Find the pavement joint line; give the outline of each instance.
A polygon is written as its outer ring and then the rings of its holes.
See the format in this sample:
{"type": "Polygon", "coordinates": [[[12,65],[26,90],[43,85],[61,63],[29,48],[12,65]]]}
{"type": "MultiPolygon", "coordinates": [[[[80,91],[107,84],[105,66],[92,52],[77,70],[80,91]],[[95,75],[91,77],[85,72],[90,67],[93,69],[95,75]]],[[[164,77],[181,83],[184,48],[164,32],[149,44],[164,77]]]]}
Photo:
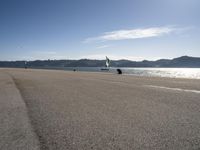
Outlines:
{"type": "Polygon", "coordinates": [[[196,90],[183,89],[179,88],[173,88],[161,86],[151,85],[144,85],[144,87],[156,88],[170,90],[184,92],[195,93],[200,94],[200,91],[196,90]]]}
{"type": "MultiPolygon", "coordinates": [[[[39,144],[39,149],[43,150],[42,149],[41,140],[39,134],[38,136],[37,132],[32,123],[32,120],[29,113],[28,109],[27,104],[22,95],[22,93],[17,83],[16,78],[12,75],[8,73],[7,73],[11,78],[13,81],[15,86],[19,93],[21,98],[25,105],[26,109],[27,115],[31,129],[32,131],[35,135],[39,144]]],[[[45,149],[47,149],[46,147],[45,149]]]]}

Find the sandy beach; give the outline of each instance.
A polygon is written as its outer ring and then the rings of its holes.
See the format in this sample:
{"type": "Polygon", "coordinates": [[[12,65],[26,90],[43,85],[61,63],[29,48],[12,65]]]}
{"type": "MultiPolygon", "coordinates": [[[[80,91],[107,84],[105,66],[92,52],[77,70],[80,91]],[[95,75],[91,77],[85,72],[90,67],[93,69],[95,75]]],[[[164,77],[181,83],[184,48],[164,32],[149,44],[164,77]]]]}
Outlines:
{"type": "Polygon", "coordinates": [[[14,150],[18,149],[23,150],[86,150],[92,149],[105,150],[123,150],[144,149],[153,150],[157,149],[176,150],[195,150],[200,148],[200,80],[190,79],[180,79],[149,77],[142,77],[102,73],[76,72],[52,70],[16,69],[0,69],[0,149],[5,150],[14,150]]]}

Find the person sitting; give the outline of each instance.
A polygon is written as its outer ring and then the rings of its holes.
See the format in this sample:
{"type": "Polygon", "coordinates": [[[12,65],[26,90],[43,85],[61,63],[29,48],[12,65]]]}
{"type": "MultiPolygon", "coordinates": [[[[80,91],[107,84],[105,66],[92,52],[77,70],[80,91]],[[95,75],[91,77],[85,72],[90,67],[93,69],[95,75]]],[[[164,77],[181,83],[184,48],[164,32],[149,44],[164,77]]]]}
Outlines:
{"type": "Polygon", "coordinates": [[[120,74],[122,74],[122,70],[121,69],[117,69],[117,73],[120,74]]]}

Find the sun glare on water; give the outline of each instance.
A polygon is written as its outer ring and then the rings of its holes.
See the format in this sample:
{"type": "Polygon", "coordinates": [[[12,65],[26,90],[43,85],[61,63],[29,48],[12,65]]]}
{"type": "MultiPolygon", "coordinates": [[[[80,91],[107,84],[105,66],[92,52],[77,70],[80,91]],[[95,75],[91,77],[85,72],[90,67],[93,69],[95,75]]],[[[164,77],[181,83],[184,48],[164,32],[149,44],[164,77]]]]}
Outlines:
{"type": "Polygon", "coordinates": [[[123,73],[129,74],[143,76],[148,76],[163,77],[180,78],[187,78],[200,79],[200,68],[127,68],[123,70],[125,72],[123,73]]]}

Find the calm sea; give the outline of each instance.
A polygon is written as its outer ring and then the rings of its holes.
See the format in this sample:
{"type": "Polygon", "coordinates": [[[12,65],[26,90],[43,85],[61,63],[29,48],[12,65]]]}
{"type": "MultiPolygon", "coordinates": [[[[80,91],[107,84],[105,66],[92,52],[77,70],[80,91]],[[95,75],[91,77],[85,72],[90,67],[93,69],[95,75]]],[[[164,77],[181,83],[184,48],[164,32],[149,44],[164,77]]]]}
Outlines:
{"type": "MultiPolygon", "coordinates": [[[[119,68],[122,70],[123,74],[128,75],[144,76],[155,77],[162,77],[179,78],[185,78],[200,79],[200,68],[119,68]]],[[[101,68],[99,67],[65,67],[61,68],[48,68],[51,69],[68,70],[74,71],[72,70],[75,69],[77,70],[75,71],[80,71],[97,72],[106,72],[108,71],[101,71],[101,68]]],[[[108,73],[117,73],[116,70],[118,68],[110,68],[110,71],[109,69],[108,73]]]]}

